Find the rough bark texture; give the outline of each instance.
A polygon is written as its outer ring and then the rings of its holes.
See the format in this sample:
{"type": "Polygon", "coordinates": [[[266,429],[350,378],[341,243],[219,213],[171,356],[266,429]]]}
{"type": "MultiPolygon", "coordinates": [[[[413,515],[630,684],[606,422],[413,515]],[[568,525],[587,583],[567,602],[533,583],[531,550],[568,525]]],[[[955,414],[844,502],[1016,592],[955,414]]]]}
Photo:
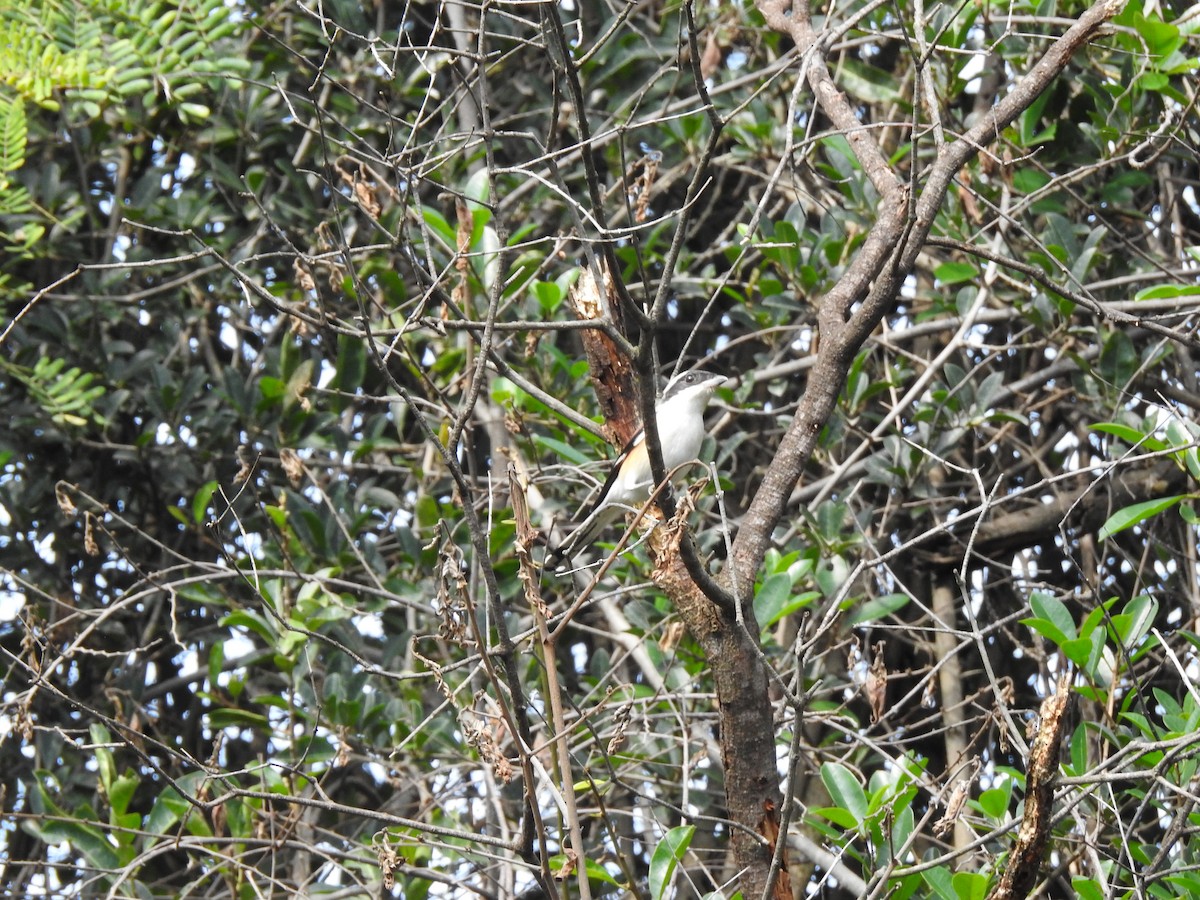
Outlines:
{"type": "Polygon", "coordinates": [[[1055,694],[1045,700],[1041,707],[1038,733],[1031,748],[1026,770],[1026,786],[1024,814],[1017,838],[1000,882],[989,896],[989,900],[1016,900],[1027,896],[1036,883],[1052,826],[1053,785],[1057,772],[1060,749],[1066,724],[1065,717],[1072,697],[1068,677],[1061,676],[1055,694]]]}
{"type": "MultiPolygon", "coordinates": [[[[758,626],[748,603],[744,613],[744,627],[737,622],[734,610],[720,610],[696,587],[674,545],[659,557],[660,567],[655,570],[655,581],[670,596],[693,637],[700,644],[710,664],[720,704],[720,732],[728,816],[734,824],[728,838],[741,875],[738,883],[744,897],[764,897],[778,833],[776,813],[781,803],[772,712],[768,697],[768,670],[757,645],[758,626]]],[[[791,897],[786,865],[775,880],[772,893],[779,897],[791,897]]]]}
{"type": "MultiPolygon", "coordinates": [[[[584,329],[580,334],[600,406],[612,442],[618,449],[623,447],[640,428],[641,417],[636,386],[636,377],[631,360],[604,330],[584,329]]],[[[615,294],[613,282],[606,268],[598,264],[602,274],[602,283],[598,284],[591,268],[582,269],[579,281],[572,287],[569,296],[572,308],[580,319],[612,322],[615,329],[622,334],[625,330],[620,304],[615,294]]]]}

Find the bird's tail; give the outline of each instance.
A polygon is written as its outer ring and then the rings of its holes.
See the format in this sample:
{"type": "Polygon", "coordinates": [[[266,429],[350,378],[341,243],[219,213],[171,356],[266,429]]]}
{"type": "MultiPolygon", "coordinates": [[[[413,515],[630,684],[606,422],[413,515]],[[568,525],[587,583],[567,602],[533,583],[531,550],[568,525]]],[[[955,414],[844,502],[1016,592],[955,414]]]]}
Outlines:
{"type": "Polygon", "coordinates": [[[603,506],[594,512],[582,522],[555,548],[548,553],[546,559],[546,568],[552,570],[557,569],[562,562],[572,560],[580,553],[592,545],[606,527],[621,517],[624,508],[617,506],[603,506]]]}

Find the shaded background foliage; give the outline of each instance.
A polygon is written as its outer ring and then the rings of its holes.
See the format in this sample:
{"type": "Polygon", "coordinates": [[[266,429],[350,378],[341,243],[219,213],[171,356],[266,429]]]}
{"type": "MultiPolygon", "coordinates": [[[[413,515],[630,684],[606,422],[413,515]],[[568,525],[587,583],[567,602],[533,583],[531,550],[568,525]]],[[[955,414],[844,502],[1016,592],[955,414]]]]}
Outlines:
{"type": "MultiPolygon", "coordinates": [[[[691,524],[716,569],[801,396],[818,340],[815,307],[861,249],[880,199],[797,75],[807,61],[748,4],[399,5],[256,6],[82,3],[15,6],[2,14],[0,231],[4,244],[0,459],[5,887],[16,894],[257,896],[395,890],[412,897],[584,890],[537,877],[567,863],[564,792],[576,785],[592,893],[690,896],[736,889],[707,663],[647,574],[644,550],[622,558],[566,630],[552,681],[519,580],[505,464],[517,464],[539,526],[571,514],[588,487],[580,467],[609,453],[602,435],[563,412],[596,409],[566,291],[604,239],[638,303],[669,275],[673,296],[656,338],[664,372],[679,355],[736,377],[718,401],[709,456],[721,478],[721,505],[704,493],[691,524]],[[521,708],[494,661],[501,612],[518,650],[521,708]],[[574,53],[583,104],[563,75],[551,31],[562,26],[574,53]],[[556,699],[566,705],[571,772],[551,754],[556,699]],[[703,187],[676,235],[696,172],[703,187]],[[532,723],[531,748],[514,737],[522,714],[532,723]],[[504,606],[484,602],[492,576],[504,606]]],[[[797,839],[790,862],[796,893],[880,893],[977,897],[1002,864],[1020,807],[1025,722],[1070,659],[1081,695],[1044,892],[1098,897],[1130,886],[1168,897],[1193,892],[1190,806],[1161,786],[1188,787],[1194,774],[1196,565],[1194,517],[1198,204],[1195,9],[1132,2],[1021,117],[959,174],[901,298],[857,358],[759,578],[755,607],[771,667],[806,705],[777,704],[776,737],[797,839]],[[964,770],[977,774],[955,832],[931,826],[964,770]]],[[[917,188],[937,152],[1009,89],[1083,6],[857,4],[821,12],[834,76],[896,169],[917,188]]],[[[571,579],[543,578],[542,598],[557,617],[576,599],[571,579]]]]}

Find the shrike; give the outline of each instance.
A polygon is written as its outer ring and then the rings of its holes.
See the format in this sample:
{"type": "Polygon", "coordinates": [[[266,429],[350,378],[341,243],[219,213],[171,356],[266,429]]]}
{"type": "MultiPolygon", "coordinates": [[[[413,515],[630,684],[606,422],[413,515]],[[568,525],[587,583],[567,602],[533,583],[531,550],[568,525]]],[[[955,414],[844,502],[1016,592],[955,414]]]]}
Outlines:
{"type": "MultiPolygon", "coordinates": [[[[644,503],[649,497],[654,482],[643,429],[638,431],[615,461],[597,498],[580,512],[581,522],[552,555],[556,559],[570,559],[591,545],[604,528],[621,517],[623,513],[644,503]]],[[[676,376],[670,381],[656,404],[656,420],[665,468],[668,474],[677,467],[696,458],[705,436],[704,412],[715,390],[729,381],[724,376],[700,370],[693,370],[676,376]]]]}

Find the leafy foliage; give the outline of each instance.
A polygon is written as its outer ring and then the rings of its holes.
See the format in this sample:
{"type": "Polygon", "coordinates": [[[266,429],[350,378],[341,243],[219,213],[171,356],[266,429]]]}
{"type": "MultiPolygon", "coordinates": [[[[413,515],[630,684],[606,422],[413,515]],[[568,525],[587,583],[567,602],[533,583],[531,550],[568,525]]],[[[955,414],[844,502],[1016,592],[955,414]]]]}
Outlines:
{"type": "Polygon", "coordinates": [[[404,4],[265,7],[85,1],[8,4],[0,15],[0,236],[5,244],[0,345],[0,618],[4,887],[14,895],[283,897],[296,895],[732,897],[752,883],[732,846],[747,836],[801,896],[985,897],[1011,862],[1032,786],[1027,770],[1034,712],[1065,671],[1074,695],[1040,879],[1045,896],[1193,895],[1197,652],[1195,301],[1200,240],[1195,18],[1132,0],[953,175],[900,290],[830,384],[823,363],[835,325],[866,305],[891,265],[833,316],[827,298],[854,279],[886,208],[860,149],[866,138],[917,208],[947,147],[1010,96],[1085,9],[1081,4],[928,7],[861,2],[812,10],[824,32],[812,55],[767,23],[772,4],[404,4]],[[523,507],[550,541],[612,457],[588,375],[573,290],[604,263],[627,290],[626,338],[651,338],[663,373],[680,357],[738,377],[716,400],[704,461],[687,474],[689,522],[708,570],[730,579],[739,535],[765,524],[746,514],[792,447],[797,409],[826,389],[831,408],[802,425],[813,443],[736,612],[737,629],[691,630],[640,532],[599,579],[527,569],[523,507]],[[762,729],[731,734],[716,672],[731,661],[765,668],[762,729]],[[780,803],[738,796],[726,754],[740,741],[780,764],[756,774],[780,803]],[[805,79],[820,56],[859,125],[841,128],[805,79]],[[754,654],[712,653],[715,639],[748,634],[754,654]]]}

